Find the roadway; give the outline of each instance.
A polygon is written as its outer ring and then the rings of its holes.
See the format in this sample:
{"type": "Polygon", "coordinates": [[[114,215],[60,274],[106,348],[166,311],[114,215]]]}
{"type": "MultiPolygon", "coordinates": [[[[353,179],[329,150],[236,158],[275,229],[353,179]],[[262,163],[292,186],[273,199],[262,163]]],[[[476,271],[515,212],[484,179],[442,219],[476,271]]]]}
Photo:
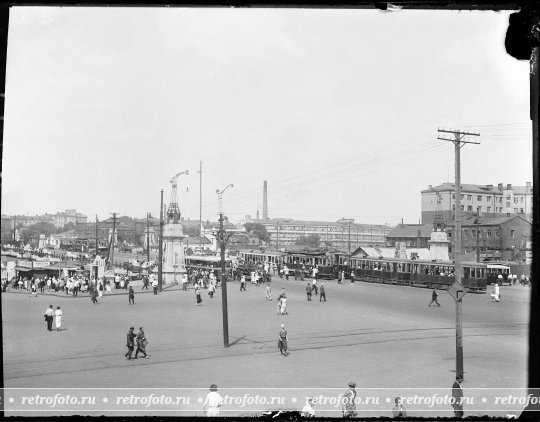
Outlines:
{"type": "MultiPolygon", "coordinates": [[[[336,396],[346,388],[348,381],[356,381],[359,393],[381,394],[388,398],[426,393],[449,394],[455,375],[455,304],[447,292],[439,291],[440,308],[428,308],[432,292],[427,289],[356,282],[339,285],[334,281],[325,281],[328,301],[320,303],[317,294],[307,303],[304,282],[273,279],[272,286],[274,301],[264,301],[265,289],[248,284],[247,292],[239,292],[239,282],[228,283],[230,348],[223,348],[221,290],[211,300],[203,290],[203,306],[196,306],[194,291],[170,290],[157,295],[136,292],[136,305],[128,305],[127,295],[104,297],[99,305],[93,305],[89,299],[40,295],[37,299],[18,294],[2,294],[5,387],[39,387],[92,388],[184,388],[194,396],[190,404],[176,409],[153,407],[144,414],[197,415],[200,404],[195,398],[204,397],[210,384],[217,383],[221,393],[282,394],[286,401],[274,405],[224,406],[222,415],[252,415],[263,408],[302,408],[305,395],[336,396]],[[151,359],[125,360],[125,336],[129,325],[145,327],[151,359]],[[62,306],[65,331],[46,332],[43,314],[49,304],[62,306]],[[280,323],[285,323],[288,331],[290,356],[282,357],[276,347],[280,323]],[[276,315],[276,297],[281,287],[286,287],[289,315],[276,315]]],[[[465,415],[503,415],[517,412],[522,406],[493,406],[494,397],[502,391],[524,391],[527,378],[529,287],[501,287],[501,303],[492,303],[489,294],[466,294],[463,306],[464,363],[465,373],[464,392],[475,397],[475,403],[465,408],[465,415]]],[[[432,407],[407,405],[410,416],[452,416],[451,408],[443,404],[432,407]]],[[[360,416],[391,416],[392,403],[384,402],[359,407],[360,416]]],[[[340,416],[338,407],[322,404],[316,409],[321,416],[340,416]]],[[[106,407],[100,413],[119,414],[106,407]]],[[[120,414],[130,414],[128,406],[120,414]]]]}

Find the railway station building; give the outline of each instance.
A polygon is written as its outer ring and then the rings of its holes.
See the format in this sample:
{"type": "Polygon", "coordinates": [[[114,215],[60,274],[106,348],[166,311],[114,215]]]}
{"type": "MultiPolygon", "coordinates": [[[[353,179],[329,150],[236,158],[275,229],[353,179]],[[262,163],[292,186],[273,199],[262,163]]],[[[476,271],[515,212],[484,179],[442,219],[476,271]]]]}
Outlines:
{"type": "MultiPolygon", "coordinates": [[[[461,210],[464,215],[470,215],[474,214],[488,217],[509,217],[518,215],[530,221],[532,217],[532,206],[533,192],[532,183],[527,182],[525,186],[514,186],[510,184],[487,185],[461,184],[461,210]]],[[[442,217],[445,224],[450,224],[454,221],[455,205],[455,183],[444,183],[437,186],[428,185],[428,189],[421,191],[421,222],[428,224],[433,222],[436,216],[442,217]]]]}

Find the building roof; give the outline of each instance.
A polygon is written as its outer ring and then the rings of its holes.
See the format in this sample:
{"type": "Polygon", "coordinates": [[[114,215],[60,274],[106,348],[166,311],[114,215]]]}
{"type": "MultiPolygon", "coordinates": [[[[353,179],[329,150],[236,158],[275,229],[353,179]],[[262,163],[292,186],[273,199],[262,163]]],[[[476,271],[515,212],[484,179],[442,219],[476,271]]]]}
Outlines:
{"type": "MultiPolygon", "coordinates": [[[[502,190],[499,190],[498,185],[488,185],[466,184],[461,184],[461,193],[470,193],[497,194],[502,194],[502,190]]],[[[429,188],[421,191],[421,193],[442,192],[451,191],[453,192],[455,188],[455,183],[446,182],[445,183],[435,186],[429,188]]],[[[532,193],[532,187],[522,186],[516,186],[512,185],[512,189],[514,192],[514,194],[523,195],[527,193],[532,193]]],[[[503,185],[503,189],[507,190],[507,185],[503,185]]]]}
{"type": "MultiPolygon", "coordinates": [[[[509,217],[504,216],[498,217],[479,217],[479,226],[499,226],[507,223],[512,220],[517,218],[522,220],[530,224],[531,222],[519,215],[513,215],[509,217]]],[[[462,227],[467,226],[476,226],[475,222],[476,218],[475,216],[471,216],[469,215],[466,219],[462,220],[462,227]]],[[[450,222],[447,226],[454,226],[454,222],[450,222]]]]}
{"type": "MultiPolygon", "coordinates": [[[[278,223],[285,225],[285,224],[313,226],[314,225],[331,226],[344,227],[348,227],[348,223],[342,222],[317,221],[305,220],[297,220],[290,218],[274,218],[270,219],[251,219],[250,223],[265,224],[272,224],[274,225],[278,223]]],[[[389,228],[391,227],[386,225],[380,224],[371,224],[359,223],[355,222],[351,223],[351,227],[358,227],[363,226],[370,227],[389,228]]]]}
{"type": "Polygon", "coordinates": [[[400,224],[395,227],[387,234],[387,238],[407,238],[405,237],[414,238],[418,238],[418,232],[420,229],[420,237],[426,238],[430,238],[433,231],[433,224],[400,224]]]}

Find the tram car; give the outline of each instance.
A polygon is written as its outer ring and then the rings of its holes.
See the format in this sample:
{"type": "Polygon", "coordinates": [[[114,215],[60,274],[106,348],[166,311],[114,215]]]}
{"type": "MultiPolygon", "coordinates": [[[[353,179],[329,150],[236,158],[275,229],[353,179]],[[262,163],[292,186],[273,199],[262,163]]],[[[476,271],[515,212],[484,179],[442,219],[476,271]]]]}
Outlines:
{"type": "MultiPolygon", "coordinates": [[[[201,270],[210,272],[214,272],[218,280],[221,280],[221,258],[216,256],[205,256],[191,255],[185,257],[186,271],[187,269],[188,275],[193,270],[201,270]]],[[[232,260],[226,257],[225,262],[226,276],[232,278],[233,275],[232,260]]]]}
{"type": "MultiPolygon", "coordinates": [[[[446,289],[455,282],[454,272],[456,266],[451,262],[440,262],[417,260],[408,260],[396,258],[356,258],[352,257],[351,264],[355,277],[360,281],[407,285],[421,287],[446,289]]],[[[498,278],[499,273],[505,281],[511,268],[503,264],[489,263],[462,262],[463,274],[461,282],[467,291],[474,292],[486,292],[486,286],[498,278]]]]}
{"type": "Polygon", "coordinates": [[[281,252],[271,251],[244,250],[239,252],[238,257],[238,262],[236,270],[236,278],[239,279],[243,275],[245,276],[247,281],[251,281],[251,274],[255,271],[263,271],[265,263],[269,263],[269,274],[265,281],[271,281],[272,267],[280,268],[283,260],[281,252]]]}

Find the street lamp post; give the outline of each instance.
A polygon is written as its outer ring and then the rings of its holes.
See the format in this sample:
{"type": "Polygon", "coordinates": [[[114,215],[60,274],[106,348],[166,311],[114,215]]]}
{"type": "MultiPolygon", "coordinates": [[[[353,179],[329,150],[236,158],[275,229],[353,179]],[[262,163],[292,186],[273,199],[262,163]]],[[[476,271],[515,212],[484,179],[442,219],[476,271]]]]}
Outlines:
{"type": "Polygon", "coordinates": [[[230,187],[234,187],[234,184],[229,184],[222,190],[215,190],[218,196],[219,204],[220,225],[219,234],[221,258],[221,275],[222,297],[223,326],[224,347],[229,348],[228,320],[227,297],[227,290],[225,262],[225,248],[226,242],[223,223],[222,196],[226,189],[230,187]]]}

